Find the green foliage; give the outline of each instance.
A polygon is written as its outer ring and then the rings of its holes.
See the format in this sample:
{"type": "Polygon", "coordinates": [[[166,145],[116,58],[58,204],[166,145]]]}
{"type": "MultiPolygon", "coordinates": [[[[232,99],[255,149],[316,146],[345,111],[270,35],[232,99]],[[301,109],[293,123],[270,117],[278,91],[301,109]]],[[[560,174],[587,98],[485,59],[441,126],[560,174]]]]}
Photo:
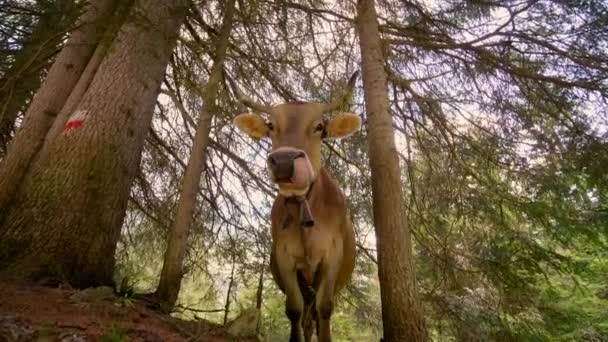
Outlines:
{"type": "Polygon", "coordinates": [[[57,324],[55,321],[44,320],[46,321],[41,322],[41,325],[38,334],[39,339],[44,340],[50,339],[55,332],[56,332],[57,324]]]}
{"type": "Polygon", "coordinates": [[[606,291],[606,276],[608,272],[608,255],[603,249],[602,251],[585,248],[585,244],[581,243],[580,250],[575,253],[575,273],[571,275],[552,275],[549,285],[543,286],[538,306],[543,316],[545,328],[549,335],[551,340],[558,341],[604,341],[608,339],[608,301],[606,297],[602,298],[602,291],[606,291]]]}
{"type": "Polygon", "coordinates": [[[145,220],[143,223],[135,227],[136,230],[123,237],[132,241],[138,241],[138,243],[128,243],[123,239],[119,245],[117,268],[115,274],[116,284],[125,284],[125,288],[120,291],[128,289],[137,293],[143,293],[152,292],[157,285],[162,264],[163,250],[165,247],[165,242],[148,229],[145,229],[153,224],[145,220]]]}
{"type": "Polygon", "coordinates": [[[104,334],[101,337],[101,341],[104,342],[123,342],[127,340],[127,333],[126,329],[115,323],[112,323],[106,330],[104,334]]]}
{"type": "Polygon", "coordinates": [[[597,155],[591,159],[572,156],[589,153],[599,142],[570,146],[564,154],[538,149],[544,156],[544,162],[525,165],[537,156],[523,155],[516,148],[502,145],[495,135],[469,128],[466,137],[457,137],[446,147],[425,136],[418,136],[417,143],[425,153],[409,163],[407,177],[411,194],[410,216],[418,244],[419,279],[433,314],[432,327],[438,331],[444,331],[444,319],[451,329],[438,339],[454,335],[458,340],[547,341],[596,331],[601,334],[602,329],[592,322],[606,319],[594,311],[606,303],[598,302],[591,293],[581,292],[578,299],[571,298],[567,301],[545,300],[555,308],[541,303],[548,284],[562,290],[566,289],[564,279],[579,279],[578,287],[589,271],[581,258],[580,249],[604,263],[607,255],[599,253],[605,246],[606,220],[597,210],[605,205],[605,182],[595,175],[594,167],[608,167],[605,156],[597,155]],[[591,162],[599,166],[587,167],[591,162]]]}

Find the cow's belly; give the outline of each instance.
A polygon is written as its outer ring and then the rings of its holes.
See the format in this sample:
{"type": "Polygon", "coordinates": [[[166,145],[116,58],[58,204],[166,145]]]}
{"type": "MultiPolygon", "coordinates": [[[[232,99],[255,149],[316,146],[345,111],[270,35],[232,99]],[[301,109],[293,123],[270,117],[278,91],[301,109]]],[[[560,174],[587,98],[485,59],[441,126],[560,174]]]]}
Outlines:
{"type": "Polygon", "coordinates": [[[332,267],[338,267],[342,259],[342,238],[326,227],[320,226],[305,228],[290,227],[276,235],[273,244],[275,250],[276,262],[283,264],[281,268],[291,268],[295,271],[301,271],[307,282],[311,284],[315,273],[321,263],[325,263],[329,265],[338,263],[332,267]]]}

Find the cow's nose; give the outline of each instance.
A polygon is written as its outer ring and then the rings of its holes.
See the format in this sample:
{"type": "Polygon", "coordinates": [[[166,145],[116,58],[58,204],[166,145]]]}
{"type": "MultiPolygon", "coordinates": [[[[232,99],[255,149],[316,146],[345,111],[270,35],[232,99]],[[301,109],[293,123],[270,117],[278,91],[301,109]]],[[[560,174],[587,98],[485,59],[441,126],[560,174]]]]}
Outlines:
{"type": "Polygon", "coordinates": [[[267,159],[268,165],[274,177],[275,181],[289,181],[293,177],[294,173],[294,163],[295,159],[305,156],[304,152],[300,151],[294,151],[291,150],[287,151],[277,151],[270,154],[267,159]]]}

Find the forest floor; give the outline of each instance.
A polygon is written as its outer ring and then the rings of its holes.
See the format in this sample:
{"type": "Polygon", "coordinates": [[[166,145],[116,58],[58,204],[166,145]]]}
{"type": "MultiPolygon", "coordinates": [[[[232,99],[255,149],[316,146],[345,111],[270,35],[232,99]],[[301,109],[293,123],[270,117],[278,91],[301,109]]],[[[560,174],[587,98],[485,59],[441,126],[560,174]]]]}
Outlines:
{"type": "Polygon", "coordinates": [[[213,342],[234,341],[256,341],[256,338],[244,339],[231,337],[223,326],[206,321],[184,321],[156,311],[150,308],[145,301],[115,297],[110,288],[102,288],[80,291],[63,286],[42,286],[37,284],[1,277],[0,282],[0,341],[105,341],[109,342],[128,341],[205,341],[213,342]]]}

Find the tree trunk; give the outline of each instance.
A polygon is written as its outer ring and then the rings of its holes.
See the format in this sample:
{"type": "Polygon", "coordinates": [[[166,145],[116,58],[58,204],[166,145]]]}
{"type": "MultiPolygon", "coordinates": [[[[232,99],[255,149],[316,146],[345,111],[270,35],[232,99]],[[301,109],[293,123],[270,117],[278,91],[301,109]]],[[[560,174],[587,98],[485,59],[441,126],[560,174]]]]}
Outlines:
{"type": "Polygon", "coordinates": [[[115,250],[126,208],[131,182],[138,168],[145,135],[149,128],[156,100],[165,71],[187,9],[188,0],[143,0],[138,2],[126,24],[122,27],[85,94],[64,129],[39,156],[19,190],[3,222],[3,229],[0,233],[0,267],[18,275],[36,278],[43,276],[56,277],[78,287],[85,287],[112,283],[115,250]]]}
{"type": "Polygon", "coordinates": [[[179,293],[183,272],[183,262],[186,252],[189,233],[193,218],[193,213],[195,206],[208,145],[211,120],[215,105],[219,83],[222,77],[223,66],[229,41],[233,18],[235,1],[231,0],[226,3],[225,13],[220,33],[217,39],[213,65],[208,81],[202,93],[203,101],[203,109],[200,115],[189,162],[185,170],[177,212],[169,238],[168,246],[164,257],[164,261],[159,284],[156,292],[156,296],[166,309],[172,308],[176,301],[179,293]]]}
{"type": "Polygon", "coordinates": [[[80,77],[92,54],[100,38],[100,26],[106,22],[114,7],[116,0],[93,0],[86,8],[85,12],[79,21],[81,26],[73,31],[68,41],[58,56],[41,87],[35,95],[25,115],[25,122],[8,148],[6,156],[0,163],[0,223],[7,206],[15,194],[33,159],[38,152],[51,125],[62,108],[80,77]]]}
{"type": "Polygon", "coordinates": [[[234,280],[235,274],[234,276],[235,268],[235,259],[233,255],[233,257],[231,275],[230,280],[227,291],[225,304],[224,311],[223,326],[224,324],[225,327],[228,322],[228,318],[230,310],[231,300],[232,288],[234,284],[234,280]]]}
{"type": "Polygon", "coordinates": [[[122,0],[117,3],[114,13],[105,30],[94,52],[76,85],[73,89],[60,112],[54,121],[51,128],[47,134],[42,148],[50,141],[54,140],[62,131],[65,124],[82,99],[86,91],[89,87],[100,65],[107,53],[110,45],[127,18],[135,0],[122,0]]]}
{"type": "Polygon", "coordinates": [[[74,0],[60,0],[47,5],[43,10],[29,37],[24,43],[22,48],[16,55],[11,67],[0,79],[0,156],[3,155],[10,140],[18,114],[25,108],[32,94],[40,85],[43,71],[47,69],[67,29],[74,24],[77,14],[78,6],[75,5],[74,0]]]}
{"type": "Polygon", "coordinates": [[[384,68],[385,61],[382,52],[374,0],[360,0],[358,4],[358,15],[356,23],[359,36],[362,59],[362,73],[366,110],[368,117],[368,138],[373,198],[373,212],[377,242],[378,264],[381,293],[384,341],[428,341],[428,335],[421,307],[417,296],[411,237],[405,214],[405,207],[400,168],[389,106],[387,78],[384,68]]]}
{"type": "MultiPolygon", "coordinates": [[[[257,311],[261,316],[261,312],[263,301],[264,277],[264,275],[266,258],[264,255],[260,269],[260,273],[258,281],[258,285],[256,293],[256,307],[257,311]]],[[[256,329],[256,335],[261,334],[261,324],[262,320],[260,316],[257,322],[256,329]]]]}

